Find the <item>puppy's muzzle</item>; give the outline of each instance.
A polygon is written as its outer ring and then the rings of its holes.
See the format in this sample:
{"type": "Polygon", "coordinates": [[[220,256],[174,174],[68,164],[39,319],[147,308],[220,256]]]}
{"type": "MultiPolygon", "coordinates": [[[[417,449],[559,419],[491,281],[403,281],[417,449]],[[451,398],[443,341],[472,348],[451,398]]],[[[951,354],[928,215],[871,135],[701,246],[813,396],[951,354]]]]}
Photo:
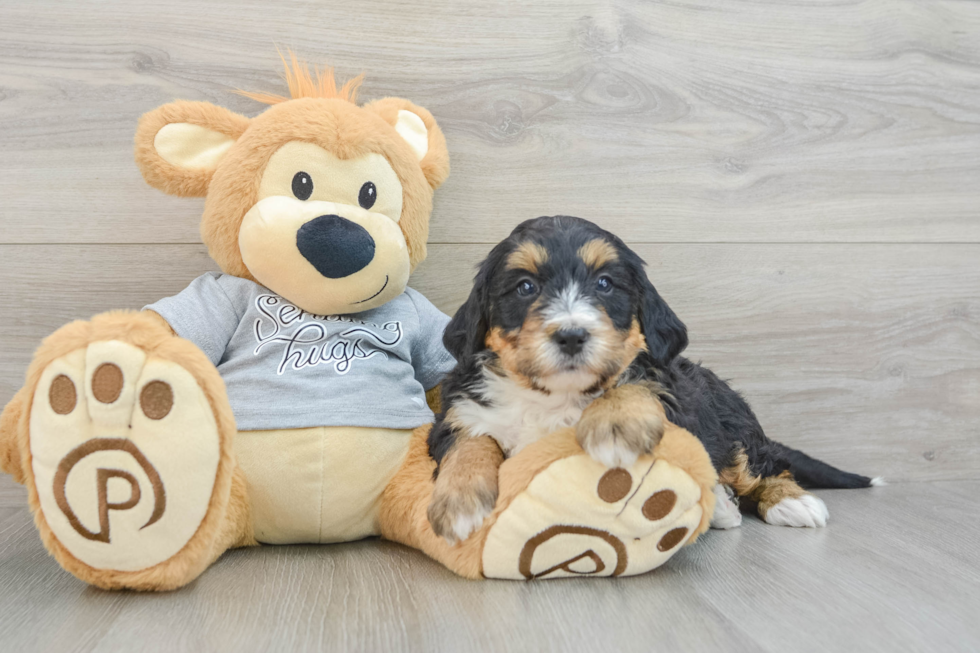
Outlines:
{"type": "Polygon", "coordinates": [[[579,354],[590,336],[589,332],[583,328],[571,328],[569,329],[561,329],[555,332],[552,336],[552,340],[563,354],[570,357],[579,354]]]}
{"type": "Polygon", "coordinates": [[[361,226],[337,215],[321,215],[302,225],[297,232],[297,247],[305,259],[311,263],[318,272],[326,278],[337,279],[349,276],[365,268],[375,257],[375,242],[369,232],[361,226]]]}

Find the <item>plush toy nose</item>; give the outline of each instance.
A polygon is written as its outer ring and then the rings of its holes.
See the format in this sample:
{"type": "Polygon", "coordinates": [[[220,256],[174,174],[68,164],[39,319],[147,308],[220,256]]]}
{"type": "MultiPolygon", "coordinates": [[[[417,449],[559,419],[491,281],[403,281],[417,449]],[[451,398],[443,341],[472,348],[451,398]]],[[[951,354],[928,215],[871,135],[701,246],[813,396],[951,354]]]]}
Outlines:
{"type": "Polygon", "coordinates": [[[335,279],[349,276],[364,268],[373,260],[375,252],[375,243],[369,232],[358,224],[337,215],[324,215],[313,219],[301,226],[297,233],[297,246],[300,252],[324,277],[335,279]]]}

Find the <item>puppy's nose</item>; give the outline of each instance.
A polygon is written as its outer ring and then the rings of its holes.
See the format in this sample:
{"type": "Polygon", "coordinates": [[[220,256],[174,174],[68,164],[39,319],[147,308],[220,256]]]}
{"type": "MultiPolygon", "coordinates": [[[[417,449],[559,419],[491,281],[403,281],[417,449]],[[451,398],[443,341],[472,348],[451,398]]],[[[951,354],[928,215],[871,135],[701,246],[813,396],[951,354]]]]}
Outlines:
{"type": "Polygon", "coordinates": [[[589,332],[583,328],[574,328],[570,329],[562,329],[557,331],[552,335],[552,339],[563,353],[569,356],[573,356],[579,353],[582,349],[585,343],[589,338],[589,332]]]}
{"type": "Polygon", "coordinates": [[[364,268],[373,260],[375,252],[375,242],[368,231],[356,223],[336,215],[322,215],[302,225],[297,232],[297,246],[300,252],[315,268],[324,277],[335,279],[349,276],[364,268]]]}

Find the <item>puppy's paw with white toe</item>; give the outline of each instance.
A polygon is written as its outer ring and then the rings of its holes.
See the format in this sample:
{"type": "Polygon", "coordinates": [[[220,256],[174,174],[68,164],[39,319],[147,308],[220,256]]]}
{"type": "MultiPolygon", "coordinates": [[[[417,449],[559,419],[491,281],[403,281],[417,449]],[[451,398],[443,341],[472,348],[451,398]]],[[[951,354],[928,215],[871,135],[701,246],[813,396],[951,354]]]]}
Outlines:
{"type": "Polygon", "coordinates": [[[640,455],[651,453],[664,435],[664,420],[662,406],[646,388],[627,385],[615,388],[596,400],[586,408],[576,427],[576,437],[580,445],[588,455],[608,468],[627,468],[632,466],[640,455]]]}
{"type": "Polygon", "coordinates": [[[594,460],[611,469],[631,467],[637,460],[639,453],[624,446],[613,442],[587,442],[583,443],[583,447],[587,454],[594,460]]]}
{"type": "Polygon", "coordinates": [[[739,527],[742,522],[742,515],[739,509],[738,500],[729,486],[718,484],[713,489],[716,499],[714,511],[710,523],[710,527],[714,529],[730,529],[739,527]]]}
{"type": "Polygon", "coordinates": [[[432,500],[427,511],[427,515],[434,532],[445,539],[449,544],[454,545],[467,539],[482,526],[486,518],[492,513],[497,497],[496,487],[490,487],[478,477],[463,485],[454,485],[437,481],[432,500]]]}
{"type": "Polygon", "coordinates": [[[820,528],[826,526],[829,519],[829,512],[824,502],[812,494],[804,494],[795,498],[787,497],[767,509],[763,517],[767,524],[796,527],[820,528]]]}

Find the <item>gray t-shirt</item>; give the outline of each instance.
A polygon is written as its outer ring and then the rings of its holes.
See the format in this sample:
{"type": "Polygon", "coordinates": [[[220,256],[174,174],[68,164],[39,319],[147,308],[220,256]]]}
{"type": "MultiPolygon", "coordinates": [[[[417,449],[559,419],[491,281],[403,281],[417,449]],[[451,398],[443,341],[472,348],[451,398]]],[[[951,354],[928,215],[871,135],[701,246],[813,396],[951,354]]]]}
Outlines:
{"type": "Polygon", "coordinates": [[[410,429],[432,421],[433,414],[426,404],[424,392],[438,384],[456,363],[442,345],[442,335],[449,318],[412,288],[380,307],[349,316],[313,316],[252,281],[217,273],[207,273],[194,280],[183,292],[145,307],[162,315],[178,335],[195,343],[215,364],[224,381],[239,431],[330,426],[354,426],[410,429]]]}

